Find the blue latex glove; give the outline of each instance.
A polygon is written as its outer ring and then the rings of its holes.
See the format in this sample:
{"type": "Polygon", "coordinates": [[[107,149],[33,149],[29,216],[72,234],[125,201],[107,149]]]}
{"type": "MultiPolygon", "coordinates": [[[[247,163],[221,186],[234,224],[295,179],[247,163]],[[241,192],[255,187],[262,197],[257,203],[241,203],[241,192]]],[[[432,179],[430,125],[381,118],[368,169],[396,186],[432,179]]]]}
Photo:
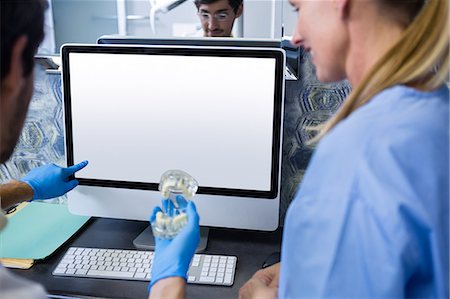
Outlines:
{"type": "MultiPolygon", "coordinates": [[[[189,201],[186,206],[186,212],[188,220],[185,226],[175,238],[171,239],[167,239],[155,238],[155,255],[153,260],[152,275],[149,290],[155,283],[161,279],[169,277],[181,277],[186,280],[188,269],[200,239],[199,215],[193,202],[189,201]]],[[[150,219],[150,224],[155,218],[157,212],[162,211],[160,207],[156,207],[150,219]]],[[[172,204],[167,201],[163,201],[163,204],[172,204]]]]}
{"type": "Polygon", "coordinates": [[[83,168],[88,164],[88,161],[84,161],[80,163],[66,168],[63,168],[54,164],[45,165],[32,170],[20,181],[27,183],[33,190],[33,196],[32,200],[41,199],[47,199],[57,197],[63,195],[74,188],[78,185],[78,180],[74,179],[69,179],[71,175],[83,168]]]}

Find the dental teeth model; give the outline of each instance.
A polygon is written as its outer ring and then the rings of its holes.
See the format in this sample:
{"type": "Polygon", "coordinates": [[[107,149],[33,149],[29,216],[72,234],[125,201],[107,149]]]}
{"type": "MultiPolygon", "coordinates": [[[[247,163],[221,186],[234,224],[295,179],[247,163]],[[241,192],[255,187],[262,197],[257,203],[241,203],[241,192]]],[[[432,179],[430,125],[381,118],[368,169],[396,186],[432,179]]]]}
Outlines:
{"type": "Polygon", "coordinates": [[[161,238],[170,239],[176,236],[182,228],[183,228],[187,221],[187,216],[184,212],[174,217],[167,215],[162,212],[157,212],[155,221],[152,224],[153,234],[157,237],[161,238]]]}
{"type": "MultiPolygon", "coordinates": [[[[197,191],[198,187],[197,181],[191,176],[185,172],[181,170],[169,170],[164,173],[161,177],[159,188],[164,198],[169,198],[171,193],[182,193],[185,198],[189,199],[193,197],[197,191]]],[[[176,204],[176,202],[173,203],[176,204]]]]}
{"type": "Polygon", "coordinates": [[[194,178],[185,172],[180,170],[169,170],[162,175],[159,186],[159,191],[161,191],[163,198],[168,200],[166,207],[163,207],[163,212],[158,212],[154,220],[151,224],[154,236],[156,237],[170,239],[176,236],[186,223],[187,221],[187,216],[184,209],[187,204],[187,200],[193,197],[196,193],[198,189],[198,183],[194,178]]]}

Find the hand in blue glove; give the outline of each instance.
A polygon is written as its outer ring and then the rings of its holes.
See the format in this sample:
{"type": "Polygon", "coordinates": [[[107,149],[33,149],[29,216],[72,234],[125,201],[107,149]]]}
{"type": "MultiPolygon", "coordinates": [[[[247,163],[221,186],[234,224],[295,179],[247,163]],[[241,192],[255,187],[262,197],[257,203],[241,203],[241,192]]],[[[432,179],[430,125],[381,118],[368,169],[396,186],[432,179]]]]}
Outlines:
{"type": "Polygon", "coordinates": [[[88,164],[88,160],[66,168],[63,168],[54,164],[45,165],[32,170],[20,181],[27,183],[33,190],[33,196],[32,200],[41,199],[47,199],[57,197],[63,195],[74,188],[78,185],[78,180],[74,179],[69,179],[71,175],[83,168],[88,164]]]}
{"type": "MultiPolygon", "coordinates": [[[[153,261],[151,282],[149,289],[158,281],[161,279],[169,277],[181,277],[186,280],[188,270],[190,263],[200,239],[199,215],[193,202],[189,201],[186,207],[186,212],[188,219],[186,224],[184,227],[176,237],[172,239],[155,238],[155,255],[153,261]]],[[[156,217],[156,213],[162,211],[160,207],[156,207],[150,219],[151,224],[156,217]]],[[[162,203],[168,205],[172,203],[166,200],[162,203]]]]}

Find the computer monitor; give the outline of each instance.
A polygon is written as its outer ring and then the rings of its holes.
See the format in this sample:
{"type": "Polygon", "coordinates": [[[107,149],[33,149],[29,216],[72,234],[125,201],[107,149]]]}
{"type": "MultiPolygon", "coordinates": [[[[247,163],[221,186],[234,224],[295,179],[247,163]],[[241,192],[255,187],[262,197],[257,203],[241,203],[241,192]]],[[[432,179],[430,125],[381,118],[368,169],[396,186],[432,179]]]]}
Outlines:
{"type": "Polygon", "coordinates": [[[291,80],[297,80],[299,72],[300,52],[300,48],[293,46],[288,39],[262,38],[211,37],[152,37],[132,36],[110,35],[104,35],[97,39],[97,44],[103,44],[118,45],[122,44],[137,45],[163,45],[196,46],[216,46],[221,47],[225,46],[230,47],[257,47],[280,48],[284,49],[286,57],[286,79],[291,80]]]}
{"type": "Polygon", "coordinates": [[[199,181],[199,190],[193,199],[199,212],[201,226],[271,231],[278,227],[279,216],[284,84],[284,54],[282,49],[256,48],[182,47],[170,46],[162,47],[86,45],[64,45],[62,49],[65,135],[67,164],[72,165],[84,159],[89,160],[89,165],[75,175],[81,184],[68,194],[69,210],[75,214],[147,221],[154,207],[161,204],[161,193],[157,190],[161,174],[170,169],[182,169],[199,181]]]}

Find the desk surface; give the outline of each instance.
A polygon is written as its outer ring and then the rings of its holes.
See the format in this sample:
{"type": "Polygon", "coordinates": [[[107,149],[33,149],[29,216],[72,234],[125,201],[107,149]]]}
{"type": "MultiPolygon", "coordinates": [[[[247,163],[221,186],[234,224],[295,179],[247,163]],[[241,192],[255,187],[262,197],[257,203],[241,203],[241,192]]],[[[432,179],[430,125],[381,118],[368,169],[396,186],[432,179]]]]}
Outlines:
{"type": "MultiPolygon", "coordinates": [[[[128,249],[135,249],[132,242],[139,233],[147,227],[147,223],[140,221],[132,221],[108,219],[93,219],[78,233],[62,247],[44,261],[38,261],[30,270],[12,270],[17,274],[42,284],[50,294],[87,296],[109,298],[147,298],[147,290],[148,282],[84,278],[57,277],[50,274],[70,246],[128,249]]],[[[187,289],[187,298],[237,298],[239,289],[261,266],[263,262],[272,252],[280,250],[281,236],[280,230],[273,232],[257,232],[217,229],[210,229],[208,244],[206,254],[226,254],[238,256],[235,280],[233,287],[222,287],[188,284],[187,289]]]]}

